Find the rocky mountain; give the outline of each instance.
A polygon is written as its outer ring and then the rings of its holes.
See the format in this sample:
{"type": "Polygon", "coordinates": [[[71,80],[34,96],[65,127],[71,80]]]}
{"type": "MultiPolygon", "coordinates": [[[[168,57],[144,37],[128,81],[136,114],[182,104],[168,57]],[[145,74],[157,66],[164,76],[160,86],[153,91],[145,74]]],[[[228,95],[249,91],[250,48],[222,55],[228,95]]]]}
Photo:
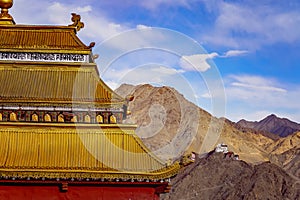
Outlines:
{"type": "Polygon", "coordinates": [[[286,170],[289,174],[298,178],[300,178],[300,132],[296,132],[296,133],[285,138],[283,138],[277,141],[273,144],[268,147],[268,149],[270,152],[270,160],[274,163],[286,170]]]}
{"type": "Polygon", "coordinates": [[[172,187],[171,192],[162,196],[162,200],[178,200],[225,199],[268,199],[272,200],[291,199],[300,199],[300,183],[299,179],[291,176],[279,167],[269,162],[266,162],[256,165],[249,164],[243,161],[232,160],[224,157],[223,153],[213,153],[203,158],[199,158],[192,164],[185,168],[171,181],[172,187]]]}
{"type": "Polygon", "coordinates": [[[260,121],[256,121],[252,122],[251,121],[247,121],[243,119],[237,122],[237,125],[241,127],[254,129],[259,131],[263,131],[272,133],[281,137],[285,137],[295,132],[300,130],[300,124],[293,122],[288,119],[284,118],[280,118],[273,114],[271,114],[265,118],[260,121]]]}
{"type": "MultiPolygon", "coordinates": [[[[162,200],[200,199],[300,199],[300,131],[283,138],[265,131],[256,130],[242,121],[238,124],[223,118],[217,118],[187,100],[173,88],[167,87],[155,87],[147,84],[135,86],[124,84],[115,91],[122,96],[133,95],[135,100],[130,102],[128,108],[132,113],[125,123],[133,123],[138,125],[136,133],[141,137],[145,144],[157,155],[163,159],[171,158],[175,160],[187,153],[194,152],[198,153],[196,161],[192,164],[185,167],[171,182],[173,186],[171,192],[162,196],[162,200]],[[213,153],[212,149],[220,142],[226,143],[229,149],[240,156],[240,161],[224,158],[224,153],[213,153]]],[[[277,116],[271,116],[264,122],[273,121],[274,126],[277,116]]]]}
{"type": "Polygon", "coordinates": [[[226,143],[232,151],[237,152],[243,160],[250,162],[260,162],[269,160],[268,153],[265,149],[273,143],[273,140],[258,133],[254,134],[248,131],[241,131],[234,127],[230,121],[222,118],[218,119],[199,107],[185,99],[184,96],[179,93],[174,89],[169,87],[155,87],[148,84],[135,86],[124,84],[119,87],[116,92],[124,97],[129,94],[135,97],[133,101],[129,103],[128,109],[133,113],[126,122],[133,123],[138,125],[136,132],[142,139],[147,146],[157,155],[165,160],[169,158],[177,159],[184,154],[192,151],[200,154],[214,149],[215,145],[222,142],[226,143]]]}

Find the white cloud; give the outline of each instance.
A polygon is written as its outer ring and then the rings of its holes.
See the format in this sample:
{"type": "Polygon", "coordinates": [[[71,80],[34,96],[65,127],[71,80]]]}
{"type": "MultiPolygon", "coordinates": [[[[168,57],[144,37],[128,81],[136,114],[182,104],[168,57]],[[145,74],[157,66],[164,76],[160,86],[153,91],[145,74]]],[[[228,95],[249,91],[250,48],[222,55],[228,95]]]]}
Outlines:
{"type": "Polygon", "coordinates": [[[229,76],[229,80],[230,79],[228,86],[234,90],[240,90],[240,92],[244,91],[244,95],[243,98],[245,98],[245,93],[247,93],[250,95],[254,95],[253,93],[257,94],[258,95],[264,95],[260,93],[263,92],[272,92],[285,93],[288,91],[287,90],[279,86],[280,84],[276,80],[259,76],[249,75],[233,75],[229,76]]]}
{"type": "MultiPolygon", "coordinates": [[[[291,43],[300,40],[300,29],[296,28],[300,26],[300,12],[296,11],[284,11],[273,7],[260,4],[253,4],[249,5],[222,1],[218,1],[217,3],[213,3],[214,7],[208,6],[208,8],[216,11],[217,18],[211,32],[206,32],[203,37],[206,42],[218,45],[238,48],[242,46],[245,47],[255,49],[265,44],[271,44],[279,42],[284,42],[291,43]]],[[[208,5],[213,4],[209,1],[204,1],[208,5]]]]}
{"type": "Polygon", "coordinates": [[[138,29],[152,29],[152,27],[140,24],[139,24],[135,27],[138,29]]]}
{"type": "Polygon", "coordinates": [[[172,6],[180,6],[189,7],[189,1],[187,0],[154,0],[148,1],[150,0],[146,0],[144,1],[138,1],[139,4],[144,7],[150,10],[154,10],[163,5],[172,6]]]}
{"type": "Polygon", "coordinates": [[[246,88],[256,90],[265,91],[282,92],[286,92],[286,90],[281,88],[270,86],[262,86],[254,84],[243,83],[239,82],[234,82],[230,84],[233,86],[234,86],[246,88]]]}
{"type": "Polygon", "coordinates": [[[282,83],[277,80],[273,78],[259,76],[249,75],[232,75],[225,78],[225,87],[227,99],[227,103],[229,108],[227,116],[231,119],[236,121],[237,120],[243,118],[250,120],[258,120],[272,113],[279,115],[277,116],[286,117],[300,121],[299,113],[300,115],[300,106],[298,100],[300,97],[300,85],[289,85],[285,83],[282,83]]]}
{"type": "Polygon", "coordinates": [[[10,12],[13,16],[17,24],[55,24],[68,25],[72,23],[71,18],[71,13],[76,13],[81,15],[81,21],[85,23],[85,27],[79,32],[80,38],[88,44],[92,41],[100,42],[107,38],[111,37],[131,28],[126,25],[117,23],[103,15],[101,15],[101,11],[97,10],[97,12],[92,12],[93,5],[86,5],[78,6],[78,4],[83,4],[77,2],[73,3],[55,2],[47,1],[43,1],[38,3],[34,0],[20,0],[16,2],[10,12]],[[26,14],[24,11],[24,7],[26,7],[26,14]],[[33,17],[32,13],[34,13],[34,15],[39,17],[33,17]]]}
{"type": "Polygon", "coordinates": [[[92,8],[89,4],[88,6],[80,7],[77,8],[78,12],[82,13],[85,12],[91,12],[92,10],[92,8]]]}
{"type": "Polygon", "coordinates": [[[214,52],[207,54],[197,54],[186,56],[182,56],[179,63],[182,68],[187,71],[198,71],[203,72],[207,71],[211,67],[208,61],[218,57],[223,58],[238,56],[244,55],[245,54],[249,52],[245,50],[230,50],[222,55],[217,54],[219,53],[214,52]]]}
{"type": "Polygon", "coordinates": [[[180,60],[180,65],[184,70],[189,71],[197,71],[204,72],[211,68],[210,64],[208,62],[209,59],[212,59],[218,56],[218,53],[212,52],[214,53],[206,54],[198,54],[186,56],[182,56],[180,60]]]}
{"type": "Polygon", "coordinates": [[[182,73],[184,73],[184,70],[179,70],[172,68],[161,66],[157,67],[156,69],[156,67],[151,69],[152,72],[160,73],[166,75],[174,75],[182,73]]]}
{"type": "Polygon", "coordinates": [[[231,50],[227,51],[223,56],[220,57],[232,57],[244,55],[250,52],[246,50],[231,50]]]}

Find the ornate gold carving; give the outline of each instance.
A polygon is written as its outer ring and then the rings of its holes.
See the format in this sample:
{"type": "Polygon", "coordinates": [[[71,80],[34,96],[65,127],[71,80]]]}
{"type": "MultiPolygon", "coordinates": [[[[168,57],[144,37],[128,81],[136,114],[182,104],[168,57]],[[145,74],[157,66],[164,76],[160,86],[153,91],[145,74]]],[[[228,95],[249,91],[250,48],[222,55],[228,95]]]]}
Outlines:
{"type": "Polygon", "coordinates": [[[111,115],[110,118],[110,123],[115,124],[117,123],[117,120],[115,116],[113,115],[111,115]]]}
{"type": "Polygon", "coordinates": [[[15,23],[12,17],[8,12],[8,9],[12,7],[13,5],[13,0],[0,0],[1,13],[0,14],[0,24],[15,24],[15,23]]]}
{"type": "Polygon", "coordinates": [[[98,115],[96,117],[96,121],[99,123],[103,123],[104,122],[103,117],[104,116],[98,115]]]}
{"type": "Polygon", "coordinates": [[[84,28],[84,23],[79,20],[81,20],[81,16],[75,13],[71,13],[72,17],[71,19],[73,23],[74,24],[72,24],[68,26],[75,27],[78,32],[81,28],[84,28]]]}
{"type": "Polygon", "coordinates": [[[47,122],[51,122],[51,116],[48,114],[47,113],[44,117],[44,121],[47,122]]]}
{"type": "Polygon", "coordinates": [[[89,55],[81,54],[60,53],[48,53],[24,52],[0,52],[0,60],[4,60],[5,61],[9,60],[18,61],[26,61],[45,62],[88,62],[88,59],[89,55]]]}
{"type": "Polygon", "coordinates": [[[0,6],[3,10],[4,7],[4,9],[8,9],[12,7],[13,5],[13,0],[0,0],[0,6]]]}
{"type": "Polygon", "coordinates": [[[39,118],[37,114],[34,113],[31,117],[31,120],[35,122],[38,122],[38,118],[39,118]]]}
{"type": "Polygon", "coordinates": [[[9,116],[10,118],[9,117],[10,121],[17,121],[17,116],[13,111],[12,114],[11,112],[9,116]]]}
{"type": "Polygon", "coordinates": [[[75,115],[71,118],[71,122],[78,122],[77,116],[75,115]]]}
{"type": "Polygon", "coordinates": [[[59,114],[58,117],[57,121],[58,119],[58,122],[64,122],[64,115],[63,114],[59,114]]]}
{"type": "Polygon", "coordinates": [[[84,118],[84,122],[89,123],[91,122],[91,117],[89,115],[85,115],[84,118]]]}

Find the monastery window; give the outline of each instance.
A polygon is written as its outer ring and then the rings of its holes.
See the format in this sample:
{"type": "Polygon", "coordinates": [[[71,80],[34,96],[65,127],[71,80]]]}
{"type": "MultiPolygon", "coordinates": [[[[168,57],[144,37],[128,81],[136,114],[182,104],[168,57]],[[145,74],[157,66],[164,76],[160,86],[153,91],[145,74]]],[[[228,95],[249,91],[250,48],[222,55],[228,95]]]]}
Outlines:
{"type": "Polygon", "coordinates": [[[32,113],[31,120],[31,121],[38,122],[39,120],[38,121],[38,116],[35,112],[33,115],[32,113]]]}
{"type": "Polygon", "coordinates": [[[64,119],[64,115],[63,114],[59,114],[57,119],[59,123],[60,122],[64,122],[65,120],[64,119]]]}
{"type": "Polygon", "coordinates": [[[97,123],[103,123],[104,122],[103,117],[104,116],[101,116],[100,114],[96,116],[96,119],[97,123]]]}
{"type": "Polygon", "coordinates": [[[84,122],[89,123],[91,122],[91,117],[89,115],[85,115],[84,118],[84,122]]]}
{"type": "Polygon", "coordinates": [[[110,118],[110,123],[115,124],[117,123],[117,120],[115,116],[113,115],[111,115],[110,118]]]}
{"type": "Polygon", "coordinates": [[[3,121],[2,113],[0,113],[0,121],[3,121]]]}
{"type": "Polygon", "coordinates": [[[10,121],[17,121],[17,116],[13,111],[11,114],[10,112],[10,118],[9,116],[10,121]]]}
{"type": "Polygon", "coordinates": [[[51,116],[49,114],[45,114],[44,119],[45,122],[51,122],[51,116]]]}

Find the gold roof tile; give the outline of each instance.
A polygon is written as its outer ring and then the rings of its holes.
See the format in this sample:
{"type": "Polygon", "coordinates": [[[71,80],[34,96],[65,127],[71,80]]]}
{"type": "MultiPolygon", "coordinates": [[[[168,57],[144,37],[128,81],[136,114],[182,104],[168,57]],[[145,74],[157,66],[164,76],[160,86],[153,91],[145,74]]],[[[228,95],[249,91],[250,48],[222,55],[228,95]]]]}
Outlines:
{"type": "Polygon", "coordinates": [[[85,44],[84,45],[76,35],[76,31],[74,27],[62,26],[61,27],[55,26],[34,26],[18,25],[13,26],[0,26],[0,49],[20,50],[24,51],[25,50],[47,50],[45,51],[54,50],[68,50],[73,52],[80,51],[86,51],[87,54],[90,53],[90,49],[85,44]]]}
{"type": "Polygon", "coordinates": [[[177,173],[179,169],[178,163],[171,166],[167,166],[163,163],[143,145],[142,141],[135,135],[133,127],[95,128],[78,128],[74,127],[64,128],[58,128],[24,127],[20,128],[16,127],[4,128],[0,128],[0,144],[2,148],[0,150],[0,176],[6,176],[12,173],[17,173],[21,176],[29,176],[28,172],[32,172],[31,176],[45,177],[52,176],[56,173],[65,173],[59,176],[71,176],[69,177],[52,177],[55,178],[71,178],[75,174],[84,172],[86,177],[91,172],[95,178],[109,177],[120,178],[128,177],[135,178],[141,177],[155,179],[167,178],[177,173]]]}
{"type": "Polygon", "coordinates": [[[29,68],[22,65],[18,67],[14,64],[8,65],[10,64],[0,65],[0,102],[18,102],[22,103],[31,102],[46,102],[53,103],[57,102],[72,103],[78,103],[91,102],[96,104],[99,103],[124,103],[124,99],[113,92],[99,77],[95,68],[96,67],[70,67],[55,65],[55,67],[51,66],[41,66],[29,68]]]}

